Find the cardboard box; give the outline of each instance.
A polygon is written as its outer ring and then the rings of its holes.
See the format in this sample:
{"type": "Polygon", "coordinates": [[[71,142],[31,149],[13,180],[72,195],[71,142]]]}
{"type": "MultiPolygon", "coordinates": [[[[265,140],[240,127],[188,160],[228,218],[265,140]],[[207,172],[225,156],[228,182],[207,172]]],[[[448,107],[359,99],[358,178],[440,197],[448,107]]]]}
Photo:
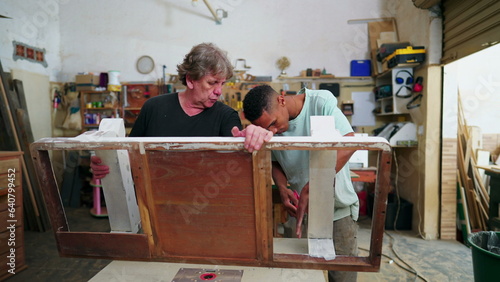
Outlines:
{"type": "Polygon", "coordinates": [[[99,86],[99,76],[94,75],[90,74],[86,74],[84,75],[76,75],[75,77],[76,91],[91,91],[95,90],[96,87],[99,86]]]}

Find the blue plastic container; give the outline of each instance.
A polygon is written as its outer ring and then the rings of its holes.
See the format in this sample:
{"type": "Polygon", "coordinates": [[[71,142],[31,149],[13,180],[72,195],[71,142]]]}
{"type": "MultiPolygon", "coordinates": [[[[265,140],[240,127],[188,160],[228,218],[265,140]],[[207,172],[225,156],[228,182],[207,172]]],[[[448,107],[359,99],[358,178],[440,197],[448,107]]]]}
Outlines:
{"type": "Polygon", "coordinates": [[[351,72],[351,76],[371,76],[371,61],[369,60],[353,60],[352,59],[350,68],[351,72]]]}

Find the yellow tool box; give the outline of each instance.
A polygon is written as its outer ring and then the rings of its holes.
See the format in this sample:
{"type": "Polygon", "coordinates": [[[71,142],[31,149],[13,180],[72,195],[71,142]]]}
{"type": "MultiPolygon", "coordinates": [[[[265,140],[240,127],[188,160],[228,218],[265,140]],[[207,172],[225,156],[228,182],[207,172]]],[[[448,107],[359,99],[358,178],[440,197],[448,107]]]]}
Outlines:
{"type": "Polygon", "coordinates": [[[424,46],[409,46],[403,49],[398,49],[390,55],[385,58],[388,68],[392,68],[397,66],[400,64],[405,64],[422,63],[425,59],[425,55],[426,51],[424,46]]]}

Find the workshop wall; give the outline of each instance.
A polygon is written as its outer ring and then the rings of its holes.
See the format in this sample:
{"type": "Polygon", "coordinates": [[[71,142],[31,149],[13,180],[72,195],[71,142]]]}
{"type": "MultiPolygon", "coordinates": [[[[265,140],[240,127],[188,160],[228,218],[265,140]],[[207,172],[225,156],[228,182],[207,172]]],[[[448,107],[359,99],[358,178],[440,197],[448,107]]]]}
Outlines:
{"type": "MultiPolygon", "coordinates": [[[[0,9],[0,14],[9,17],[0,19],[2,26],[0,30],[0,58],[4,71],[27,75],[45,75],[50,82],[72,82],[78,72],[105,72],[111,70],[120,70],[122,81],[153,81],[162,77],[163,65],[167,66],[166,73],[176,73],[176,66],[193,45],[210,41],[227,50],[232,61],[244,57],[252,75],[276,77],[281,72],[274,64],[279,57],[287,56],[292,64],[287,70],[288,75],[295,76],[307,68],[322,68],[339,77],[349,76],[351,59],[369,59],[367,23],[348,24],[349,20],[398,16],[398,22],[417,17],[421,21],[427,21],[426,16],[428,12],[414,7],[410,0],[402,2],[395,0],[325,1],[315,0],[306,2],[297,0],[282,1],[248,0],[210,0],[213,10],[224,9],[229,15],[220,24],[216,23],[208,8],[199,0],[195,8],[191,0],[123,1],[106,1],[30,0],[26,1],[4,0],[0,9]],[[15,59],[13,42],[18,42],[43,50],[45,65],[22,59],[15,59]],[[154,71],[146,75],[140,74],[135,67],[137,58],[143,55],[150,55],[156,62],[154,71]]],[[[31,122],[40,128],[36,137],[50,136],[49,114],[52,110],[53,91],[31,80],[25,82],[25,88],[39,90],[35,92],[26,93],[31,122]]],[[[421,28],[419,38],[428,38],[427,29],[421,28]]],[[[411,33],[400,28],[399,32],[403,35],[411,33]]]]}
{"type": "Polygon", "coordinates": [[[11,73],[12,78],[22,81],[34,140],[51,136],[51,126],[52,98],[49,87],[49,81],[55,81],[61,69],[59,19],[59,5],[57,0],[24,1],[10,0],[3,0],[0,9],[0,14],[9,18],[0,18],[0,59],[3,71],[11,73]],[[43,58],[39,61],[28,58],[30,57],[15,56],[14,43],[43,53],[43,58]]]}
{"type": "Polygon", "coordinates": [[[500,91],[500,77],[498,73],[498,67],[500,64],[500,45],[495,45],[452,63],[448,64],[444,69],[445,80],[443,102],[443,138],[450,138],[456,137],[457,131],[457,88],[460,93],[465,118],[468,126],[478,126],[483,134],[495,134],[500,133],[500,125],[495,121],[500,121],[500,99],[498,99],[500,91]]]}
{"type": "Polygon", "coordinates": [[[55,81],[57,75],[61,69],[60,44],[59,15],[59,5],[57,0],[22,1],[14,0],[3,0],[0,9],[0,14],[10,18],[4,18],[0,19],[0,58],[4,71],[9,72],[13,69],[18,69],[35,73],[49,76],[51,81],[55,81]],[[13,41],[46,51],[45,52],[45,58],[46,65],[23,59],[14,59],[14,52],[13,41]]]}
{"type": "Polygon", "coordinates": [[[347,24],[348,20],[355,19],[378,18],[382,16],[390,16],[392,8],[384,1],[363,0],[359,1],[307,1],[291,0],[287,1],[245,0],[210,0],[213,10],[224,9],[228,14],[227,18],[223,18],[221,24],[217,24],[208,9],[201,0],[195,8],[191,0],[135,1],[71,1],[60,5],[61,15],[61,55],[63,59],[63,65],[59,80],[70,81],[76,73],[84,71],[97,72],[112,70],[120,70],[122,81],[146,81],[161,78],[163,65],[167,65],[167,73],[176,73],[176,66],[193,45],[203,42],[213,42],[228,52],[233,63],[237,58],[244,58],[252,75],[262,75],[276,77],[280,72],[275,63],[280,56],[287,56],[292,64],[287,71],[290,75],[299,75],[300,71],[309,68],[323,68],[337,76],[349,76],[349,61],[355,59],[369,59],[367,28],[366,24],[347,24]],[[147,75],[140,75],[135,68],[136,59],[143,55],[150,55],[155,61],[155,70],[147,75]]]}

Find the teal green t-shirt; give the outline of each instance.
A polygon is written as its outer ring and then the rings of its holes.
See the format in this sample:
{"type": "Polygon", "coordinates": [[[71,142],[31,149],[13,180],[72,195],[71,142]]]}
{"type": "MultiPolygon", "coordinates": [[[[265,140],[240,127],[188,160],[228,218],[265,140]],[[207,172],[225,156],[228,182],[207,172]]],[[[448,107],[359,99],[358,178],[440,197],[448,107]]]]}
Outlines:
{"type": "MultiPolygon", "coordinates": [[[[337,106],[337,100],[333,94],[327,90],[312,90],[304,88],[298,94],[305,93],[305,101],[302,109],[298,116],[294,119],[289,121],[289,127],[287,131],[276,136],[310,136],[310,116],[324,116],[329,115],[334,117],[335,123],[334,127],[343,135],[353,132],[353,130],[344,114],[340,110],[337,106]]],[[[303,150],[272,150],[273,160],[278,161],[284,171],[291,189],[295,190],[300,193],[302,189],[309,181],[309,151],[303,150]]],[[[348,163],[336,174],[335,185],[334,221],[350,215],[356,221],[359,213],[359,203],[357,195],[354,190],[350,176],[349,164],[348,163]]]]}

